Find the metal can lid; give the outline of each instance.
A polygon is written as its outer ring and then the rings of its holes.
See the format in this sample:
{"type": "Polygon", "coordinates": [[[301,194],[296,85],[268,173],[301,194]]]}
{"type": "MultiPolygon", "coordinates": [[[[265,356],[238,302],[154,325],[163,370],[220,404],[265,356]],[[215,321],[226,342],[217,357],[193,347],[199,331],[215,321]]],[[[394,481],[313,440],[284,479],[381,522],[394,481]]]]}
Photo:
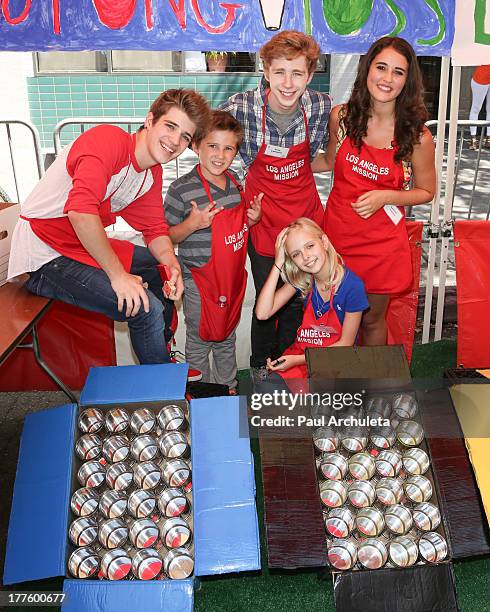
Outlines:
{"type": "Polygon", "coordinates": [[[85,579],[95,575],[99,569],[100,563],[100,558],[93,547],[81,547],[72,552],[68,561],[68,569],[73,576],[80,579],[85,579]]]}
{"type": "Polygon", "coordinates": [[[448,552],[448,548],[446,540],[441,535],[436,532],[427,532],[422,534],[418,544],[421,557],[428,562],[432,563],[436,563],[446,558],[448,552]]]}
{"type": "Polygon", "coordinates": [[[172,579],[184,579],[189,577],[192,575],[194,568],[194,561],[188,550],[184,548],[176,548],[168,552],[164,559],[164,571],[167,576],[172,579]]]}
{"type": "Polygon", "coordinates": [[[384,516],[379,509],[372,507],[363,508],[358,511],[356,518],[356,526],[359,532],[370,537],[376,537],[381,533],[385,525],[384,516]]]}
{"type": "Polygon", "coordinates": [[[337,539],[330,543],[328,543],[328,559],[330,564],[335,568],[339,570],[347,570],[352,568],[355,564],[357,560],[357,547],[354,542],[349,540],[337,539]]]}
{"type": "Polygon", "coordinates": [[[391,561],[398,567],[406,567],[414,565],[416,563],[418,556],[418,548],[414,540],[410,537],[405,535],[400,535],[389,542],[389,556],[391,561]]]}
{"type": "Polygon", "coordinates": [[[146,548],[138,551],[134,556],[132,560],[132,572],[139,580],[151,580],[157,577],[161,571],[163,562],[157,551],[152,548],[146,548]]]}
{"type": "Polygon", "coordinates": [[[411,528],[413,524],[413,519],[410,510],[401,504],[391,504],[385,511],[385,520],[387,528],[393,533],[399,535],[405,535],[411,528]]]}
{"type": "Polygon", "coordinates": [[[429,502],[424,502],[416,505],[413,510],[413,518],[416,525],[421,531],[432,531],[438,527],[441,521],[441,517],[438,507],[429,502]]]}
{"type": "Polygon", "coordinates": [[[357,453],[350,457],[348,462],[350,474],[358,480],[369,480],[373,475],[375,471],[375,462],[372,456],[365,452],[357,453]]]}
{"type": "Polygon", "coordinates": [[[371,506],[375,499],[375,488],[371,481],[354,481],[349,486],[348,493],[349,502],[356,508],[361,508],[371,506]]]}
{"type": "Polygon", "coordinates": [[[364,567],[368,569],[379,569],[386,563],[388,556],[388,552],[386,546],[383,541],[377,538],[368,538],[360,544],[358,551],[358,559],[361,564],[364,567]]]}
{"type": "Polygon", "coordinates": [[[402,420],[396,429],[397,438],[401,444],[407,447],[414,447],[419,445],[423,439],[424,433],[422,426],[417,421],[411,420],[402,420]]]}
{"type": "Polygon", "coordinates": [[[101,562],[101,569],[104,576],[110,580],[120,580],[125,578],[131,570],[131,560],[126,551],[123,549],[116,549],[107,551],[103,556],[101,562]]]}
{"type": "Polygon", "coordinates": [[[433,494],[432,484],[429,479],[424,476],[415,475],[408,478],[404,483],[404,489],[406,497],[411,501],[417,503],[426,502],[430,500],[433,494]]]}

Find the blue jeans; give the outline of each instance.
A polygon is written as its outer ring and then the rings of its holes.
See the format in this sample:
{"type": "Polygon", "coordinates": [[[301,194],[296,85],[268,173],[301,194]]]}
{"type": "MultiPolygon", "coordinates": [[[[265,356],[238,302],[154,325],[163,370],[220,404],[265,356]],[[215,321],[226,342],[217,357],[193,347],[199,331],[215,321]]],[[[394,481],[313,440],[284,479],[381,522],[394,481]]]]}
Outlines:
{"type": "Polygon", "coordinates": [[[143,277],[143,282],[148,283],[149,313],[145,312],[142,305],[137,315],[130,317],[118,311],[117,298],[107,275],[103,270],[84,264],[63,256],[57,258],[49,262],[36,271],[30,273],[30,277],[24,286],[32,293],[62,301],[85,309],[103,314],[115,321],[127,321],[133,348],[141,364],[153,364],[169,362],[165,333],[165,322],[171,315],[171,303],[163,297],[161,278],[156,267],[158,262],[146,248],[135,245],[130,273],[143,277]]]}

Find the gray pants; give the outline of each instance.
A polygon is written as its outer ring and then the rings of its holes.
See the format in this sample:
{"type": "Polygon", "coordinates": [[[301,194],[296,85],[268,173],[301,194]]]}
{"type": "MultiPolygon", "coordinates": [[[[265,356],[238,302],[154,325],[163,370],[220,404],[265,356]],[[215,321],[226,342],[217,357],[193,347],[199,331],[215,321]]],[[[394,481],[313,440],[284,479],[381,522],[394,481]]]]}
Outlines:
{"type": "Polygon", "coordinates": [[[227,385],[231,388],[236,387],[237,383],[236,376],[237,372],[236,351],[236,335],[235,330],[224,340],[220,342],[210,342],[202,340],[199,334],[199,329],[201,317],[201,301],[198,289],[193,279],[185,277],[184,282],[183,307],[186,325],[186,336],[185,351],[186,359],[192,368],[196,368],[202,372],[202,382],[210,382],[227,385]]]}

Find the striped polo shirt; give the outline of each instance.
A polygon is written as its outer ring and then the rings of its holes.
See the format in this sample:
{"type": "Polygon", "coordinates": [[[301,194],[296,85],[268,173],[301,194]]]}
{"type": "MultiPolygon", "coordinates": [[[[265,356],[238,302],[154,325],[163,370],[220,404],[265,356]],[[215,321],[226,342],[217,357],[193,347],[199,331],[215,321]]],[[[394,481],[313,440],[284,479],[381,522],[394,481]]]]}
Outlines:
{"type": "MultiPolygon", "coordinates": [[[[195,201],[200,210],[204,208],[210,203],[208,197],[198,174],[197,166],[188,173],[177,179],[170,185],[164,201],[164,210],[166,219],[169,226],[174,226],[184,221],[192,209],[191,201],[195,201]]],[[[201,267],[207,263],[211,255],[212,226],[194,232],[178,244],[178,257],[185,278],[190,276],[189,267],[201,267]]],[[[228,176],[225,190],[223,190],[209,182],[211,195],[217,206],[226,209],[230,209],[240,204],[241,200],[240,193],[228,176]]],[[[229,170],[228,171],[238,181],[236,174],[229,170]]]]}

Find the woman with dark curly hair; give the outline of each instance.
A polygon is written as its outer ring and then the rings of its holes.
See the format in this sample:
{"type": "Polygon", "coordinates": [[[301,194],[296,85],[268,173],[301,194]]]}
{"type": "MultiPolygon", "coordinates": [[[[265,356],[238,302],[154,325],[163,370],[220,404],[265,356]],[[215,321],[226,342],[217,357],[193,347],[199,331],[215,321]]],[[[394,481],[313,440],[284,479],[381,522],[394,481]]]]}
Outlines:
{"type": "Polygon", "coordinates": [[[330,140],[323,158],[315,163],[314,170],[334,169],[334,184],[325,209],[324,229],[347,266],[363,279],[366,287],[370,308],[364,315],[362,325],[363,345],[383,345],[387,339],[385,316],[391,295],[406,291],[410,286],[412,277],[410,253],[406,228],[404,207],[431,202],[436,186],[434,147],[430,132],[424,125],[428,115],[422,97],[422,78],[415,54],[409,43],[399,37],[383,37],[374,43],[360,62],[352,93],[348,102],[333,109],[329,120],[330,140]]]}

